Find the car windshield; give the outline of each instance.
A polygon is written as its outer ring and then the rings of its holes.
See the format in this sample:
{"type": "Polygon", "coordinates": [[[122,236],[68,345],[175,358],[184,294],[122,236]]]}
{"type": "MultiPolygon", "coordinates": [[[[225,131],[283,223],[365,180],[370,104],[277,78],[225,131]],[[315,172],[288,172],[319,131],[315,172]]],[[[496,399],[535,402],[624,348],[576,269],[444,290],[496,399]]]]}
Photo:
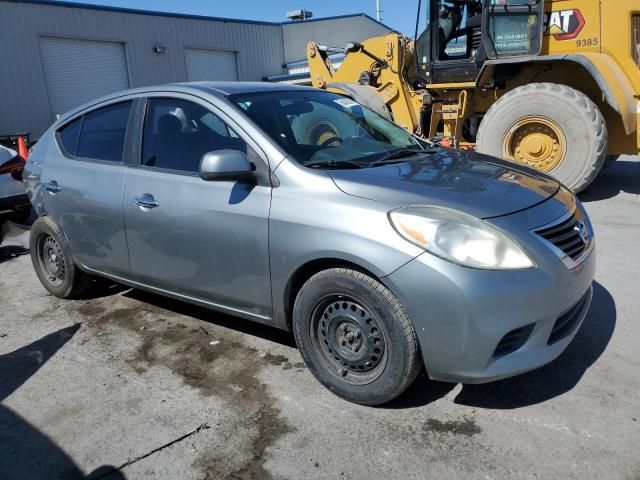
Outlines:
{"type": "Polygon", "coordinates": [[[290,91],[247,94],[230,96],[231,101],[299,163],[312,168],[361,168],[374,166],[393,161],[400,162],[402,158],[417,154],[426,146],[406,131],[349,98],[327,92],[326,91],[290,91]]]}

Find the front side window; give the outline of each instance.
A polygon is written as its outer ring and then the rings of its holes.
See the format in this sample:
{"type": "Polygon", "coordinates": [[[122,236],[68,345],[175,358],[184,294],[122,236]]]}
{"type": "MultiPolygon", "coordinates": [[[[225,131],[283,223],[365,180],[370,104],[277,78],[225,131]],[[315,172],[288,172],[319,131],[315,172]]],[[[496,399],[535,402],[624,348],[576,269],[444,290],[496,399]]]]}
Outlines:
{"type": "Polygon", "coordinates": [[[372,163],[398,150],[411,149],[422,150],[422,146],[415,138],[403,129],[346,97],[322,91],[286,91],[271,93],[260,93],[232,96],[231,101],[287,152],[305,166],[312,166],[330,161],[351,162],[362,164],[372,163]]]}
{"type": "Polygon", "coordinates": [[[122,162],[127,128],[132,102],[128,101],[101,108],[85,114],[82,122],[82,126],[78,141],[77,156],[80,157],[105,161],[122,162]]]}
{"type": "Polygon", "coordinates": [[[220,118],[204,107],[189,101],[170,98],[152,98],[148,102],[143,135],[142,166],[189,173],[198,173],[201,158],[205,153],[225,149],[238,150],[247,153],[247,144],[220,118]]]}

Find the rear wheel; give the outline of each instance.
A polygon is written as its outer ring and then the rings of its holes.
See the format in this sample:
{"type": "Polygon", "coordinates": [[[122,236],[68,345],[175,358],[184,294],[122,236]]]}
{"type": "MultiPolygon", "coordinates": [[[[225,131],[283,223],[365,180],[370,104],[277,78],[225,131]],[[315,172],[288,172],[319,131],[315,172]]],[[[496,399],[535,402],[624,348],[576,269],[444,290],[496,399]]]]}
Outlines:
{"type": "Polygon", "coordinates": [[[293,329],[298,347],[309,369],[319,381],[336,394],[350,401],[366,405],[375,405],[385,403],[400,395],[414,380],[422,366],[415,331],[405,311],[393,294],[381,284],[363,273],[347,269],[329,269],[316,274],[305,283],[298,294],[294,305],[293,318],[293,329]]]}
{"type": "Polygon", "coordinates": [[[57,297],[66,299],[79,297],[87,291],[91,284],[92,277],[79,269],[72,260],[70,247],[56,223],[49,217],[40,217],[32,226],[30,237],[30,248],[32,262],[37,275],[43,286],[52,294],[57,297]]]}
{"type": "Polygon", "coordinates": [[[477,148],[479,152],[511,160],[550,174],[575,192],[583,191],[597,176],[605,163],[608,139],[607,126],[600,111],[594,103],[581,92],[563,85],[548,83],[535,83],[517,88],[504,95],[491,107],[483,119],[477,137],[477,148]]]}

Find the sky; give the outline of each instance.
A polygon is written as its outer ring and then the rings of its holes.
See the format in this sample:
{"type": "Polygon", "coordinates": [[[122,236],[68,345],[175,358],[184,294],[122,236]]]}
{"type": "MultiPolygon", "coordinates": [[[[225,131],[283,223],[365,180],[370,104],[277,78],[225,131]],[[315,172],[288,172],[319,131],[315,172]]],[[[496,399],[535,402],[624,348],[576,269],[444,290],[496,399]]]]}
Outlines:
{"type": "MultiPolygon", "coordinates": [[[[181,1],[169,0],[77,0],[77,3],[82,3],[113,6],[127,8],[233,18],[269,21],[282,21],[286,20],[285,12],[303,8],[314,13],[314,18],[357,13],[366,13],[375,19],[376,11],[376,0],[185,0],[181,1]]],[[[382,21],[387,25],[406,34],[413,35],[418,0],[382,0],[382,21]]]]}

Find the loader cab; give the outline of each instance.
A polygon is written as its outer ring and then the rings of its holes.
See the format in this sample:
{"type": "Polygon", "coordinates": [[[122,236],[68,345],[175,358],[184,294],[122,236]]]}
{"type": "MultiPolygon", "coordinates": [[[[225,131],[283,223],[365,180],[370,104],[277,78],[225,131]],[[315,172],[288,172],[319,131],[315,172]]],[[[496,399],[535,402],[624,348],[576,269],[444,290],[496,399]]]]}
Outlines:
{"type": "Polygon", "coordinates": [[[419,20],[426,15],[425,29],[417,36],[415,47],[416,62],[420,81],[426,84],[473,82],[476,78],[486,60],[517,56],[538,55],[542,47],[544,12],[544,0],[428,0],[425,10],[418,12],[419,20]]]}

